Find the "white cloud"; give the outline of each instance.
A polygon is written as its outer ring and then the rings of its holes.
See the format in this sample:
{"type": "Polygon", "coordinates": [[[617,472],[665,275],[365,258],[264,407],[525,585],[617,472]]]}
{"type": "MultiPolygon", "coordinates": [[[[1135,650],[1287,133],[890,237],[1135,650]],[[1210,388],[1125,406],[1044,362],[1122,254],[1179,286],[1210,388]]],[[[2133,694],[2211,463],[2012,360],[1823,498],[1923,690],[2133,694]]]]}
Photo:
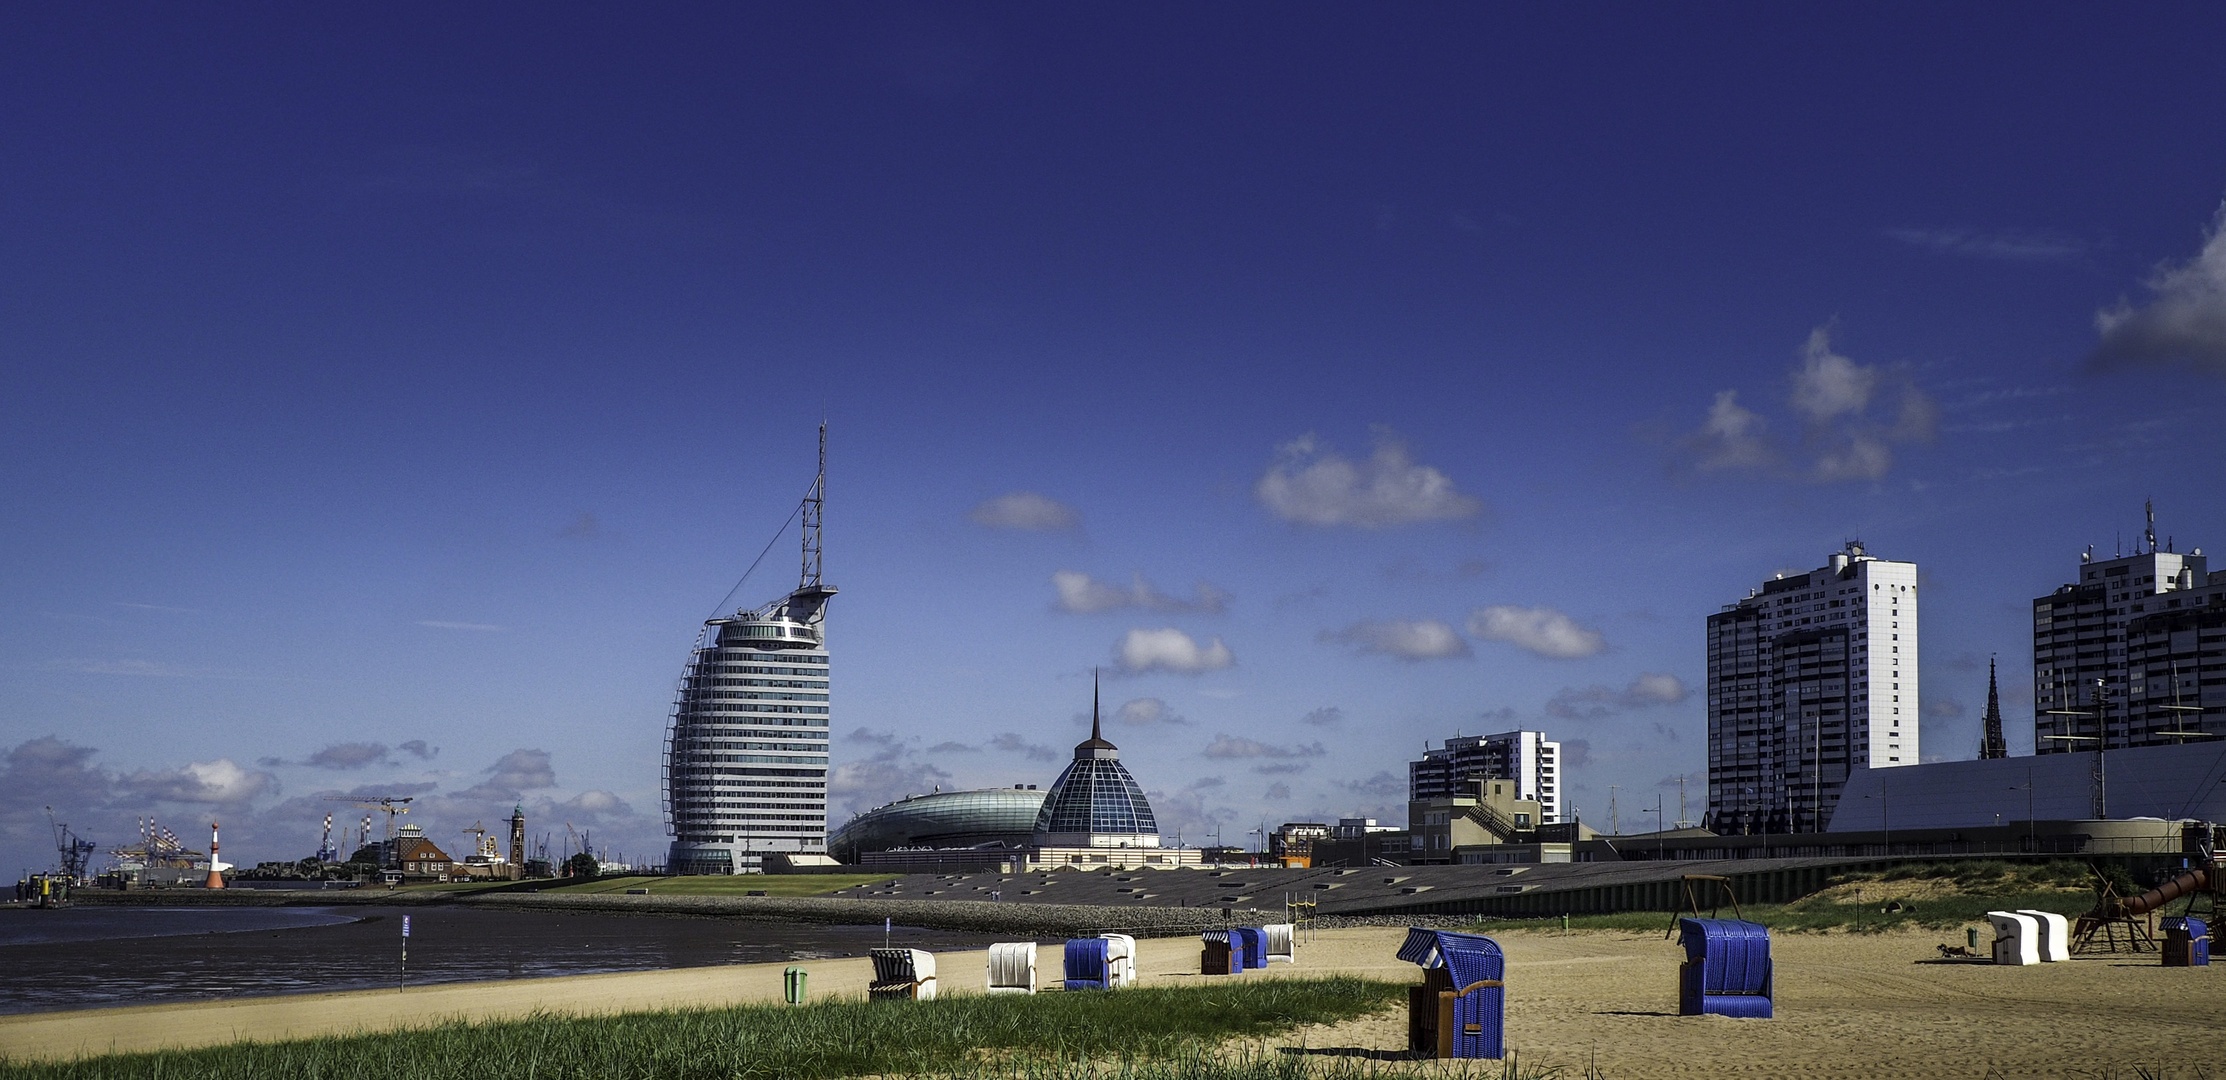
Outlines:
{"type": "Polygon", "coordinates": [[[1553,659],[1573,659],[1596,655],[1605,649],[1606,643],[1599,633],[1581,626],[1566,614],[1546,607],[1528,608],[1501,605],[1476,610],[1469,616],[1467,629],[1471,635],[1483,640],[1505,642],[1540,656],[1553,659]]]}
{"type": "Polygon", "coordinates": [[[1187,725],[1189,721],[1176,713],[1161,699],[1153,697],[1130,700],[1114,712],[1112,718],[1117,723],[1134,726],[1175,725],[1187,725]]]}
{"type": "Polygon", "coordinates": [[[1887,236],[1900,242],[1946,254],[2008,261],[2043,262],[2072,259],[2084,253],[2089,245],[2078,237],[2036,229],[2008,229],[1989,233],[1965,229],[1898,228],[1886,230],[1887,236]]]}
{"type": "Polygon", "coordinates": [[[1384,428],[1376,431],[1376,447],[1367,460],[1354,462],[1321,445],[1311,433],[1278,448],[1275,459],[1255,486],[1255,496],[1271,511],[1288,522],[1325,527],[1348,526],[1370,529],[1425,522],[1471,518],[1482,512],[1482,502],[1457,490],[1448,476],[1436,468],[1413,463],[1406,446],[1384,428]]]}
{"type": "Polygon", "coordinates": [[[2144,284],[2155,295],[2146,306],[2137,307],[2123,299],[2115,306],[2097,311],[2095,318],[2099,339],[2089,361],[2094,367],[2155,366],[2183,363],[2214,375],[2226,376],[2226,204],[2222,204],[2196,257],[2184,263],[2160,265],[2144,284]]]}
{"type": "Polygon", "coordinates": [[[1242,758],[1265,758],[1286,759],[1324,756],[1328,751],[1321,742],[1288,746],[1270,744],[1221,733],[1203,750],[1203,757],[1219,759],[1242,758]]]}
{"type": "Polygon", "coordinates": [[[1881,479],[1893,466],[1895,444],[1930,441],[1938,430],[1938,409],[1931,397],[1896,373],[1857,363],[1833,349],[1830,326],[1813,329],[1803,346],[1801,364],[1789,376],[1789,401],[1802,420],[1803,434],[1798,447],[1790,449],[1769,435],[1766,418],[1739,404],[1736,390],[1719,391],[1701,427],[1676,442],[1681,455],[1700,471],[1749,470],[1793,475],[1818,483],[1881,479]],[[1890,419],[1874,410],[1884,391],[1897,385],[1890,419]]]}
{"type": "Polygon", "coordinates": [[[1349,644],[1359,652],[1388,655],[1409,661],[1465,657],[1472,654],[1470,646],[1450,624],[1434,619],[1392,620],[1364,620],[1338,631],[1326,631],[1319,635],[1320,640],[1349,644]]]}
{"type": "Polygon", "coordinates": [[[1583,688],[1570,687],[1562,689],[1546,705],[1546,713],[1564,719],[1599,719],[1624,709],[1651,707],[1682,702],[1690,696],[1690,689],[1677,677],[1669,673],[1647,672],[1639,675],[1621,691],[1601,684],[1583,688]]]}
{"type": "Polygon", "coordinates": [[[1132,674],[1156,670],[1192,674],[1228,668],[1234,663],[1233,654],[1218,637],[1203,645],[1178,628],[1132,629],[1116,644],[1115,655],[1121,667],[1132,674]]]}
{"type": "Polygon", "coordinates": [[[1187,600],[1161,593],[1139,574],[1134,575],[1130,585],[1122,586],[1094,578],[1082,571],[1058,570],[1051,577],[1058,595],[1057,609],[1074,613],[1095,613],[1132,608],[1171,612],[1221,613],[1233,595],[1207,582],[1198,582],[1194,588],[1196,598],[1187,600]]]}
{"type": "Polygon", "coordinates": [[[1812,420],[1821,422],[1845,414],[1859,414],[1867,407],[1879,377],[1875,369],[1857,364],[1832,350],[1829,327],[1818,327],[1812,331],[1804,347],[1803,365],[1793,376],[1792,403],[1812,420]]]}
{"type": "Polygon", "coordinates": [[[211,762],[193,763],[174,769],[155,771],[141,770],[119,778],[119,787],[128,795],[143,799],[218,805],[236,805],[266,795],[277,794],[279,787],[276,777],[267,772],[247,770],[226,757],[211,762]]]}
{"type": "Polygon", "coordinates": [[[1764,468],[1773,465],[1779,460],[1779,453],[1766,434],[1766,422],[1759,414],[1738,405],[1736,389],[1718,392],[1701,428],[1682,441],[1686,450],[1693,455],[1697,467],[1703,470],[1764,468]]]}
{"type": "Polygon", "coordinates": [[[969,518],[979,525],[991,528],[1043,532],[1071,531],[1080,527],[1080,515],[1069,506],[1035,492],[1016,491],[987,500],[974,507],[969,513],[969,518]]]}

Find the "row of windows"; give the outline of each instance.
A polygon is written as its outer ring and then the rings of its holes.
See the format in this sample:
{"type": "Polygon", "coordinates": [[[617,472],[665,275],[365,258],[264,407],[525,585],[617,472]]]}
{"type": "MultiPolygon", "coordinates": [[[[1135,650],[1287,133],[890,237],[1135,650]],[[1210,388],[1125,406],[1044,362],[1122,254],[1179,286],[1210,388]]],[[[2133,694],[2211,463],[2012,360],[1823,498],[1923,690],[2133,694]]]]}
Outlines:
{"type": "MultiPolygon", "coordinates": [[[[754,733],[737,725],[754,724],[783,727],[826,728],[830,722],[823,718],[690,717],[682,717],[676,728],[676,734],[684,736],[692,732],[709,732],[719,735],[748,735],[754,733]]],[[[784,732],[775,737],[798,737],[798,733],[784,732]]]]}
{"type": "Polygon", "coordinates": [[[827,656],[808,653],[775,653],[751,652],[729,647],[724,649],[717,661],[724,667],[742,661],[771,662],[785,664],[803,664],[825,666],[830,662],[827,656]]]}
{"type": "Polygon", "coordinates": [[[690,717],[700,722],[706,716],[739,716],[754,713],[815,715],[824,715],[828,713],[827,706],[797,706],[754,703],[747,705],[724,706],[717,703],[696,704],[691,702],[689,710],[690,717]]]}
{"type": "MultiPolygon", "coordinates": [[[[763,833],[782,832],[797,833],[824,833],[824,826],[764,824],[766,825],[752,825],[748,831],[763,833]]],[[[724,821],[737,824],[740,819],[721,817],[714,817],[706,821],[724,821]]]]}
{"type": "Polygon", "coordinates": [[[730,701],[737,700],[828,701],[830,695],[823,693],[806,693],[726,690],[697,690],[688,695],[690,701],[730,701]]]}
{"type": "Polygon", "coordinates": [[[689,790],[751,790],[776,788],[817,790],[826,788],[825,781],[769,780],[753,780],[736,781],[718,780],[698,780],[690,781],[681,786],[689,790]]]}
{"type": "MultiPolygon", "coordinates": [[[[724,736],[738,736],[793,740],[801,739],[818,740],[813,744],[812,749],[824,751],[826,738],[824,733],[807,731],[787,732],[776,730],[755,731],[743,729],[720,732],[724,736]]],[[[724,750],[764,748],[755,744],[725,741],[708,741],[685,738],[675,740],[683,750],[724,750]]]]}
{"type": "MultiPolygon", "coordinates": [[[[724,677],[700,677],[689,680],[690,689],[700,689],[710,687],[786,687],[827,689],[829,684],[825,681],[814,681],[793,679],[734,678],[724,677]]],[[[749,669],[771,671],[777,669],[749,669]]]]}

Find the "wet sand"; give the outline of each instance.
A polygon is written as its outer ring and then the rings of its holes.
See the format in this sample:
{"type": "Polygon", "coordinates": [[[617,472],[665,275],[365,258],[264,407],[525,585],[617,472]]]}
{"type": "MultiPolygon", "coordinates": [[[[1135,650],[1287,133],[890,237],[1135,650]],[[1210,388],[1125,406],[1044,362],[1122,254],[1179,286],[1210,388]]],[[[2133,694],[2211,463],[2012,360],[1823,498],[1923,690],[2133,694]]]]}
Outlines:
{"type": "MultiPolygon", "coordinates": [[[[805,924],[723,917],[654,917],[592,912],[478,910],[461,906],[196,909],[104,908],[88,905],[57,911],[0,911],[0,939],[21,942],[35,934],[57,940],[0,945],[0,963],[11,975],[0,983],[0,1014],[276,994],[394,988],[401,976],[401,917],[412,919],[407,978],[410,986],[860,956],[883,941],[881,926],[805,924]],[[308,920],[330,925],[291,926],[308,920]]],[[[985,945],[993,935],[896,927],[891,943],[935,950],[985,945]]]]}
{"type": "MultiPolygon", "coordinates": [[[[1778,935],[1776,1020],[1674,1016],[1678,948],[1655,934],[1539,931],[1499,935],[1509,959],[1509,1043],[1528,1066],[1565,1066],[1578,1076],[1589,1062],[1614,1079],[1674,1076],[1861,1077],[2079,1077],[2161,1060],[2177,1075],[2206,1050],[2226,992],[2210,969],[2162,969],[2153,954],[2018,968],[1934,963],[1939,933],[1778,935]]],[[[29,1058],[391,1029],[455,1019],[518,1017],[539,1010],[584,1014],[778,1000],[782,964],[760,964],[445,986],[411,991],[296,996],[0,1018],[0,1055],[29,1058]]],[[[1408,982],[1417,971],[1391,956],[1404,931],[1392,927],[1323,931],[1300,951],[1300,962],[1236,977],[1277,978],[1337,971],[1408,982]]],[[[1261,1044],[1266,1051],[1390,1058],[1404,1050],[1405,1020],[1396,1012],[1339,1025],[1303,1029],[1261,1044]]],[[[1195,938],[1141,941],[1140,983],[1171,986],[1199,981],[1195,938]]],[[[813,995],[862,996],[871,966],[863,958],[807,963],[813,995]]],[[[984,985],[983,952],[938,953],[942,993],[978,992],[984,985]]],[[[1057,952],[1045,950],[1041,972],[1047,983],[1056,978],[1057,952]]]]}

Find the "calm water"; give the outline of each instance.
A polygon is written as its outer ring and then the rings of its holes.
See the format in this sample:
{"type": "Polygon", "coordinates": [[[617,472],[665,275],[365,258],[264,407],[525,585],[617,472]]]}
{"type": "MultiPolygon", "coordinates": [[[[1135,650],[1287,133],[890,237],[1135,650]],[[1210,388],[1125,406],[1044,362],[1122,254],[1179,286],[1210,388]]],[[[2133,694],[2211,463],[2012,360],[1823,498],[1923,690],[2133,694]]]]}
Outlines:
{"type": "MultiPolygon", "coordinates": [[[[85,905],[59,910],[0,910],[0,963],[10,976],[0,982],[0,1014],[251,995],[392,987],[401,973],[401,916],[412,918],[406,975],[410,985],[755,962],[805,961],[859,955],[883,942],[881,928],[733,920],[412,907],[180,909],[120,908],[85,905]]],[[[992,937],[899,927],[891,943],[929,949],[981,948],[992,937]]]]}

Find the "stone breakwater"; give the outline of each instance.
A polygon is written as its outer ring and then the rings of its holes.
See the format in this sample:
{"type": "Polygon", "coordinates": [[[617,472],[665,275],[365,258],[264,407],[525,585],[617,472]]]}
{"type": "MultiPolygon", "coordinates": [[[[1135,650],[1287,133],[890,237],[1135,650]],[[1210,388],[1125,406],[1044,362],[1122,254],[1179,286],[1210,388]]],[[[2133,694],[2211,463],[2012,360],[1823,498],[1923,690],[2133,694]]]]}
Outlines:
{"type": "MultiPolygon", "coordinates": [[[[1225,917],[1219,908],[1002,903],[968,900],[887,900],[856,898],[812,898],[530,894],[509,893],[475,896],[463,901],[473,906],[548,911],[591,911],[621,914],[736,918],[808,923],[879,924],[885,919],[899,925],[942,930],[1056,937],[1086,936],[1117,931],[1140,937],[1178,937],[1231,926],[1253,925],[1282,919],[1281,911],[1234,908],[1225,917]]],[[[1322,918],[1319,926],[1452,925],[1458,920],[1395,918],[1322,918]]]]}
{"type": "MultiPolygon", "coordinates": [[[[365,888],[352,890],[165,890],[81,893],[84,902],[104,905],[185,906],[410,906],[465,905],[476,909],[594,913],[691,918],[733,918],[838,925],[877,925],[885,921],[926,929],[1049,937],[1085,936],[1117,931],[1140,937],[1177,937],[1235,925],[1252,925],[1282,920],[1282,910],[1232,907],[1226,917],[1219,907],[1118,906],[960,900],[643,895],[513,891],[460,893],[365,888]]],[[[1324,917],[1316,922],[1322,928],[1362,926],[1456,926],[1462,919],[1436,916],[1324,917]]]]}

